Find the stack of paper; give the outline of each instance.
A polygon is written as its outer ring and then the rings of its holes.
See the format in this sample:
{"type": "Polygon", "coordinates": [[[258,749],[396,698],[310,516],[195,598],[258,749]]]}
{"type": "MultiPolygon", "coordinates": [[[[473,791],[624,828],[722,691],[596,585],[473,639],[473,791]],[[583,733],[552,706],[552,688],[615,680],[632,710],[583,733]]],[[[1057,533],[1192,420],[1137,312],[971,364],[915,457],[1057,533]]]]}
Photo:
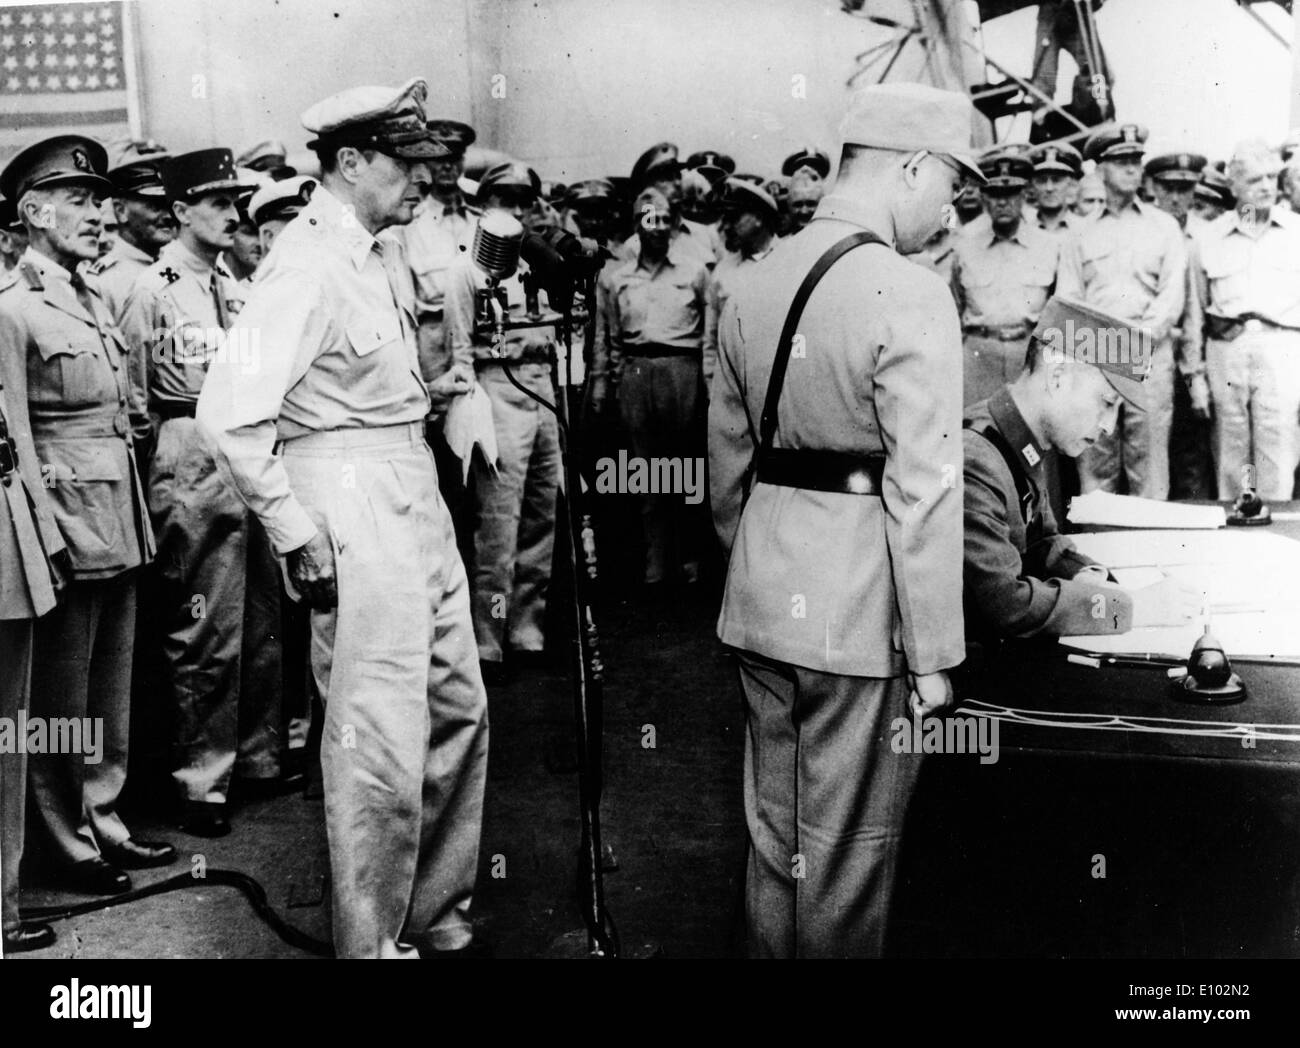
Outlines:
{"type": "Polygon", "coordinates": [[[1226,526],[1226,513],[1222,506],[1196,506],[1096,491],[1072,498],[1067,517],[1072,524],[1131,528],[1192,529],[1212,529],[1226,526]]]}
{"type": "Polygon", "coordinates": [[[491,401],[481,385],[475,383],[467,394],[455,397],[447,411],[444,422],[444,435],[450,449],[462,461],[462,482],[467,480],[474,448],[479,447],[488,465],[495,474],[499,456],[494,424],[491,401]]]}

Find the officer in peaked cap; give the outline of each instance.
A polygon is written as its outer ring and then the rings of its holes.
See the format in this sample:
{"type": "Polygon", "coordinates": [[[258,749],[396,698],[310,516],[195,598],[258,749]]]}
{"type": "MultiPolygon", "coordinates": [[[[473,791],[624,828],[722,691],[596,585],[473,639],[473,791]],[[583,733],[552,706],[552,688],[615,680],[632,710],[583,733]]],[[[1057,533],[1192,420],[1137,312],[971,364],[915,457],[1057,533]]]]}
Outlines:
{"type": "Polygon", "coordinates": [[[1183,315],[1187,281],[1187,252],[1184,235],[1176,220],[1137,196],[1143,176],[1142,158],[1148,131],[1138,124],[1124,124],[1095,134],[1086,142],[1085,156],[1095,161],[1107,195],[1104,205],[1066,242],[1057,293],[1144,327],[1153,345],[1151,378],[1145,386],[1142,405],[1124,403],[1114,433],[1102,435],[1077,461],[1082,489],[1127,493],[1162,500],[1169,494],[1169,441],[1173,410],[1174,336],[1183,315]]]}
{"type": "Polygon", "coordinates": [[[575,183],[570,187],[567,202],[567,208],[573,224],[579,234],[598,243],[613,257],[617,254],[620,246],[617,231],[617,202],[614,185],[607,179],[590,179],[575,183]]]}
{"type": "Polygon", "coordinates": [[[245,187],[229,149],[213,148],[173,156],[164,161],[160,173],[180,231],[134,284],[123,311],[122,327],[134,354],[149,359],[148,405],[160,422],[148,483],[148,503],[158,542],[161,580],[158,613],[174,712],[173,779],[182,830],[211,838],[229,832],[225,809],[233,775],[245,780],[274,779],[279,773],[278,727],[280,708],[279,586],[271,551],[261,527],[220,472],[194,421],[197,403],[211,361],[237,348],[225,335],[242,307],[243,291],[225,263],[239,221],[238,198],[245,187]],[[205,594],[205,615],[193,615],[192,595],[205,594]]]}
{"type": "Polygon", "coordinates": [[[781,174],[786,177],[792,177],[798,170],[805,169],[810,171],[820,179],[829,178],[831,163],[827,154],[821,150],[814,147],[803,147],[790,155],[782,163],[781,174]]]}
{"type": "Polygon", "coordinates": [[[473,932],[468,918],[477,864],[487,747],[486,698],[478,669],[465,574],[424,434],[424,418],[470,387],[468,378],[454,370],[433,383],[421,378],[416,339],[414,287],[400,249],[375,233],[410,221],[430,178],[428,161],[450,154],[426,126],[427,82],[417,77],[398,87],[357,87],[325,99],[302,114],[321,164],[321,182],[296,219],[282,230],[250,291],[238,326],[264,346],[257,368],[228,355],[212,363],[200,397],[198,421],[243,500],[255,511],[281,558],[292,593],[311,607],[312,665],[327,710],[321,752],[333,893],[334,947],[339,957],[406,957],[467,947],[473,932]],[[344,464],[355,485],[337,480],[344,464]]]}
{"type": "MultiPolygon", "coordinates": [[[[157,142],[136,140],[124,144],[116,153],[107,177],[113,185],[113,205],[118,224],[118,238],[112,250],[88,269],[115,318],[120,323],[127,296],[139,275],[156,259],[160,250],[175,237],[177,226],[166,197],[160,167],[171,155],[157,142]]],[[[144,376],[144,361],[133,361],[135,380],[142,383],[144,376]]]]}
{"type": "MultiPolygon", "coordinates": [[[[446,150],[445,155],[428,159],[431,179],[426,198],[409,224],[392,227],[382,235],[403,245],[416,289],[418,333],[422,372],[429,379],[435,378],[447,370],[448,362],[443,351],[444,282],[448,268],[469,249],[477,210],[467,201],[460,185],[466,151],[476,140],[476,133],[470,125],[456,120],[441,118],[425,121],[432,139],[446,150]]],[[[439,473],[446,495],[452,495],[445,487],[447,470],[440,468],[439,473]]]]}
{"type": "Polygon", "coordinates": [[[1071,188],[1082,176],[1083,157],[1075,148],[1067,143],[1048,143],[1035,148],[1028,154],[1033,170],[1032,181],[1036,194],[1036,223],[1039,228],[1056,235],[1066,235],[1076,226],[1076,218],[1068,208],[1068,199],[1071,188]]]}
{"type": "Polygon", "coordinates": [[[994,390],[1017,375],[1023,365],[1029,336],[1053,290],[1060,262],[1059,238],[1044,232],[1023,215],[1024,191],[1034,171],[1029,158],[1019,153],[1000,152],[980,158],[980,168],[987,180],[983,188],[985,215],[968,225],[954,246],[949,280],[963,325],[963,403],[971,403],[988,397],[994,390]]]}
{"type": "Polygon", "coordinates": [[[902,256],[919,251],[936,231],[963,173],[984,181],[969,153],[973,109],[967,96],[919,84],[885,83],[858,91],[840,128],[844,146],[837,176],[808,226],[751,269],[720,320],[718,365],[709,394],[709,487],[716,532],[730,556],[718,636],[735,651],[747,713],[745,804],[750,839],[745,901],[749,951],[754,956],[813,957],[881,955],[893,904],[901,821],[919,780],[919,761],[891,751],[888,726],[899,715],[932,716],[953,702],[947,674],[966,658],[962,617],[962,508],[959,487],[945,484],[935,463],[961,462],[961,342],[956,310],[944,282],[902,256]],[[872,236],[833,263],[796,322],[804,352],[789,342],[790,368],[770,394],[780,400],[774,416],[765,410],[777,352],[797,289],[827,252],[857,233],[872,236]],[[804,856],[804,877],[791,876],[791,854],[804,856]],[[791,616],[792,579],[799,579],[799,609],[791,616]],[[796,703],[801,729],[789,730],[796,703]],[[865,412],[880,428],[860,424],[865,412]]]}
{"type": "MultiPolygon", "coordinates": [[[[683,248],[708,267],[714,266],[724,253],[720,236],[715,226],[686,218],[681,213],[683,191],[682,174],[684,167],[679,158],[678,147],[671,142],[663,142],[652,147],[639,157],[632,169],[629,188],[635,194],[652,185],[666,198],[673,213],[674,239],[684,238],[683,248]]],[[[641,252],[638,233],[634,232],[623,242],[622,255],[626,258],[634,258],[641,252]]]]}
{"type": "Polygon", "coordinates": [[[751,267],[770,255],[776,243],[780,211],[778,203],[764,187],[733,177],[720,184],[718,198],[721,213],[720,228],[727,254],[712,271],[706,292],[702,363],[705,389],[711,384],[717,361],[717,334],[720,317],[736,286],[745,280],[751,267]]]}
{"type": "Polygon", "coordinates": [[[27,245],[26,229],[18,219],[15,203],[7,198],[0,200],[0,277],[14,269],[27,245]]]}
{"type": "Polygon", "coordinates": [[[297,175],[296,169],[287,164],[287,150],[280,140],[267,139],[252,144],[241,150],[235,158],[236,166],[265,174],[273,180],[280,180],[297,175]]]}
{"type": "Polygon", "coordinates": [[[968,640],[995,644],[1012,637],[1124,633],[1135,626],[1178,625],[1196,612],[1195,596],[1173,581],[1130,592],[1108,582],[1108,570],[1077,551],[1069,539],[1060,534],[1047,494],[1044,466],[1053,453],[1075,456],[1114,426],[1121,403],[1143,404],[1146,371],[1140,329],[1077,302],[1053,297],[1042,310],[1023,369],[1009,384],[998,386],[988,398],[967,406],[963,433],[965,549],[964,596],[968,640]],[[1107,343],[1124,349],[1114,354],[1091,352],[1107,343]],[[1105,333],[1085,345],[1079,336],[1105,333]]]}
{"type": "Polygon", "coordinates": [[[1145,175],[1150,180],[1154,204],[1174,218],[1185,229],[1194,199],[1195,189],[1207,161],[1203,155],[1186,152],[1163,154],[1149,159],[1145,166],[1145,175]]]}
{"type": "MultiPolygon", "coordinates": [[[[105,303],[78,272],[78,265],[96,257],[101,199],[110,192],[104,149],[92,139],[64,134],[23,149],[0,174],[4,195],[16,201],[31,242],[0,292],[0,342],[8,359],[26,372],[14,393],[25,401],[36,462],[42,463],[53,484],[40,486],[39,505],[48,508],[67,548],[67,584],[60,606],[35,621],[30,712],[38,717],[96,717],[103,726],[103,759],[94,765],[71,753],[31,755],[28,771],[36,823],[43,832],[51,862],[70,886],[91,894],[117,894],[131,888],[125,869],[169,864],[176,856],[171,845],[135,840],[116,810],[127,767],[130,692],[138,568],[152,560],[154,544],[134,455],[126,348],[105,303]]],[[[6,385],[16,372],[5,371],[6,385]]]]}
{"type": "Polygon", "coordinates": [[[736,167],[735,162],[731,157],[724,154],[711,151],[702,151],[692,154],[686,161],[685,168],[699,172],[713,185],[733,174],[736,167]]]}
{"type": "Polygon", "coordinates": [[[1194,211],[1204,221],[1211,221],[1226,211],[1235,208],[1236,202],[1230,183],[1221,170],[1208,166],[1203,171],[1194,192],[1194,211]]]}
{"type": "Polygon", "coordinates": [[[255,191],[247,204],[248,214],[258,230],[264,251],[269,251],[272,244],[285,225],[295,217],[309,201],[317,185],[317,180],[308,176],[293,176],[282,181],[268,183],[255,191]]]}
{"type": "Polygon", "coordinates": [[[630,177],[634,191],[638,191],[654,181],[679,179],[683,165],[680,160],[678,147],[672,142],[662,142],[653,146],[638,157],[631,170],[630,177]]]}

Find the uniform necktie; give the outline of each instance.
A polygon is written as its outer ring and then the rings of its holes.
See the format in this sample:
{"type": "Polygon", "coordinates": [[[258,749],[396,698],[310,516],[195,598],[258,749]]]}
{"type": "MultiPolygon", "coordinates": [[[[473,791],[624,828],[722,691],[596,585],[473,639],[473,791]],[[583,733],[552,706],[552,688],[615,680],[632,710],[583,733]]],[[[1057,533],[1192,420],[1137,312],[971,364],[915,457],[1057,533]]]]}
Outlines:
{"type": "Polygon", "coordinates": [[[222,292],[219,274],[213,269],[210,282],[210,288],[215,308],[218,324],[223,331],[227,330],[229,323],[228,313],[222,292]]]}

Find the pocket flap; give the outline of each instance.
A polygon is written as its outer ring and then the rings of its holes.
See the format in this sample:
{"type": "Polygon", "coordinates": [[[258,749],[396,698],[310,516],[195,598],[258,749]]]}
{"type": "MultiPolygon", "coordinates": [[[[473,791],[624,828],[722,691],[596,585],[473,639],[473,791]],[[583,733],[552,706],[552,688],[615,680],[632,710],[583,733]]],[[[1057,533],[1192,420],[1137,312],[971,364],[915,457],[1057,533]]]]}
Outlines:
{"type": "Polygon", "coordinates": [[[41,338],[37,340],[37,347],[43,361],[48,361],[60,355],[71,356],[96,352],[99,348],[98,339],[93,333],[89,333],[89,338],[74,337],[69,335],[64,335],[47,338],[41,338]]]}
{"type": "Polygon", "coordinates": [[[55,482],[85,483],[123,480],[126,476],[125,443],[116,440],[108,441],[91,440],[83,443],[64,442],[48,444],[42,449],[49,464],[55,468],[55,482]]]}
{"type": "Polygon", "coordinates": [[[386,344],[400,339],[400,326],[395,318],[378,317],[358,319],[348,324],[346,330],[349,342],[358,356],[366,356],[386,344]]]}

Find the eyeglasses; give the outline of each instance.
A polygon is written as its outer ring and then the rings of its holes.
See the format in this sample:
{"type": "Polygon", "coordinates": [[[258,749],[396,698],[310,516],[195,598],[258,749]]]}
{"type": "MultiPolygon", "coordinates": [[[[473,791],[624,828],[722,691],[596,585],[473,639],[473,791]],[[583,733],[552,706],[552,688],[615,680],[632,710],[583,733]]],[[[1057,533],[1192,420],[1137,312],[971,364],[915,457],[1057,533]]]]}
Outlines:
{"type": "Polygon", "coordinates": [[[918,163],[928,157],[934,157],[963,179],[969,178],[969,174],[965,169],[945,155],[934,153],[928,150],[920,150],[909,160],[907,166],[918,163]]]}

